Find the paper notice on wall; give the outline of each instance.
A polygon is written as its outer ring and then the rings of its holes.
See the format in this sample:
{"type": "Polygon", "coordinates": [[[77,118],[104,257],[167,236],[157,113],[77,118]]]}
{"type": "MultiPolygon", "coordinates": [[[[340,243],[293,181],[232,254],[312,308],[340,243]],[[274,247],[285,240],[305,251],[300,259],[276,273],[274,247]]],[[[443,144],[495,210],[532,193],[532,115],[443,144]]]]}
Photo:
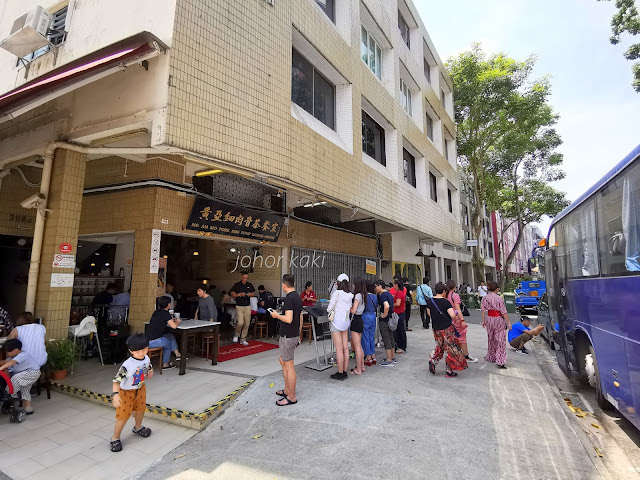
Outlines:
{"type": "Polygon", "coordinates": [[[376,261],[366,259],[366,274],[375,275],[376,275],[377,270],[377,266],[376,261]]]}
{"type": "Polygon", "coordinates": [[[51,278],[50,287],[54,288],[58,288],[73,287],[74,281],[74,274],[62,273],[52,273],[51,278]]]}
{"type": "Polygon", "coordinates": [[[150,261],[150,273],[158,273],[160,264],[160,252],[161,230],[153,229],[152,232],[151,248],[150,261]]]}
{"type": "Polygon", "coordinates": [[[74,255],[62,254],[55,254],[52,266],[55,268],[75,268],[76,264],[74,255]]]}

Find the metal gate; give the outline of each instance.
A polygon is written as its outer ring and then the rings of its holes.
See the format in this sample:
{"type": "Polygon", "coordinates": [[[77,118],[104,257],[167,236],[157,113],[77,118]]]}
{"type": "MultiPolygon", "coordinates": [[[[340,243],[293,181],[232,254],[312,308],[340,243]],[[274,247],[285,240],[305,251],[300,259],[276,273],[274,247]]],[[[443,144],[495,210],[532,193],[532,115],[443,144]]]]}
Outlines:
{"type": "Polygon", "coordinates": [[[295,277],[297,290],[302,291],[306,282],[311,281],[318,298],[328,298],[329,289],[339,274],[346,273],[352,281],[355,277],[363,277],[368,281],[374,281],[381,276],[380,269],[380,261],[373,257],[367,257],[296,247],[292,247],[291,267],[290,271],[295,277]],[[366,260],[375,261],[377,275],[366,274],[366,260]]]}

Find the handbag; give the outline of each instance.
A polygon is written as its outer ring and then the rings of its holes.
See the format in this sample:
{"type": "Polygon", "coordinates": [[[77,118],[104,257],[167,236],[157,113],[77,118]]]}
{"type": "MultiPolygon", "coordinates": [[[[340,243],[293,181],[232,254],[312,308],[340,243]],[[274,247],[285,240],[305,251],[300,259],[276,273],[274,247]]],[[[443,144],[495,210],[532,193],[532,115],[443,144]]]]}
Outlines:
{"type": "Polygon", "coordinates": [[[392,313],[388,321],[389,330],[392,331],[396,331],[398,326],[399,321],[399,317],[397,313],[392,313]]]}
{"type": "Polygon", "coordinates": [[[335,309],[330,312],[329,312],[328,316],[329,322],[332,322],[334,320],[335,316],[335,309]]]}
{"type": "Polygon", "coordinates": [[[470,312],[469,312],[468,308],[464,302],[462,302],[461,305],[461,309],[463,316],[468,317],[470,316],[470,312]]]}

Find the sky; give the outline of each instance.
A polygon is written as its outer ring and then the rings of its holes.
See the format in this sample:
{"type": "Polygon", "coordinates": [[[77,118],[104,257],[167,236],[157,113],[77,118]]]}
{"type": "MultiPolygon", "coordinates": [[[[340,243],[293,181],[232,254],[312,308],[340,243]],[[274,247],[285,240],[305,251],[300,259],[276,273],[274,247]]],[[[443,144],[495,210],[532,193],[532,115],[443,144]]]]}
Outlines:
{"type": "MultiPolygon", "coordinates": [[[[420,0],[413,0],[442,61],[470,49],[472,43],[480,42],[486,53],[504,53],[520,61],[533,54],[539,57],[533,73],[535,77],[550,75],[552,87],[551,103],[560,117],[556,128],[565,143],[557,150],[564,155],[566,178],[553,184],[573,201],[603,176],[640,143],[640,96],[632,88],[631,63],[622,56],[628,41],[616,46],[609,44],[611,18],[615,10],[613,2],[599,2],[594,0],[420,0]]],[[[548,232],[550,219],[540,223],[544,235],[548,232]]]]}

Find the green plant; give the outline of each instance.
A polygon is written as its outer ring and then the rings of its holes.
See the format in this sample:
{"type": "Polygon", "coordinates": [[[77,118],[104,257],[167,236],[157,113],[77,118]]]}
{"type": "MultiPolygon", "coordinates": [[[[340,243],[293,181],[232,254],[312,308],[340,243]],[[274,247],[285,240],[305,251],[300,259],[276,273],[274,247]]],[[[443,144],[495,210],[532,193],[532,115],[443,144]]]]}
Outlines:
{"type": "Polygon", "coordinates": [[[61,370],[68,370],[72,365],[76,355],[76,347],[73,342],[67,339],[60,339],[58,340],[50,341],[47,346],[48,358],[48,363],[52,371],[61,370]]]}

